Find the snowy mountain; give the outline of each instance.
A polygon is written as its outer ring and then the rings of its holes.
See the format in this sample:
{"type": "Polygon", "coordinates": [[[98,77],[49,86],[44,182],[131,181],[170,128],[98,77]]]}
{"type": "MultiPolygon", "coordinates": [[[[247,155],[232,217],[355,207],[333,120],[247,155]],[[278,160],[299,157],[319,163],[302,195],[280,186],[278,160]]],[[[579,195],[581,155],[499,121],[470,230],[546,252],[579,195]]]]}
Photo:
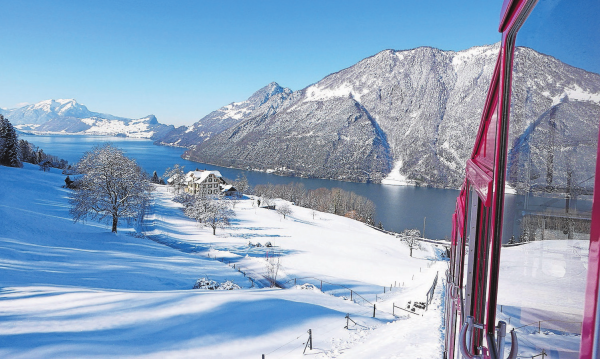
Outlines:
{"type": "Polygon", "coordinates": [[[174,127],[161,124],[157,121],[156,117],[152,115],[139,119],[131,119],[89,111],[86,106],[78,103],[72,99],[60,99],[56,100],[48,100],[10,110],[2,109],[0,113],[6,116],[19,130],[41,133],[59,133],[101,135],[124,135],[129,137],[148,138],[155,138],[162,137],[167,132],[171,131],[174,127]]]}
{"type": "MultiPolygon", "coordinates": [[[[313,85],[295,92],[283,91],[241,112],[232,120],[199,141],[180,140],[175,134],[168,143],[190,147],[183,157],[199,162],[274,172],[279,174],[325,178],[364,182],[407,183],[456,188],[462,183],[465,163],[470,154],[499,49],[499,44],[475,47],[457,52],[425,47],[402,51],[385,50],[346,69],[330,75],[313,85]]],[[[516,146],[514,141],[554,104],[566,96],[571,100],[571,108],[600,105],[600,76],[568,65],[528,48],[519,48],[516,53],[510,140],[516,146]]],[[[202,128],[209,115],[187,130],[192,132],[202,128]]],[[[226,119],[233,119],[228,110],[233,104],[213,113],[228,113],[226,119]]],[[[587,122],[598,124],[598,117],[591,116],[587,122]]]]}
{"type": "Polygon", "coordinates": [[[276,98],[276,102],[280,103],[288,97],[292,92],[290,89],[280,87],[277,83],[273,82],[255,92],[250,98],[245,101],[230,104],[208,114],[190,127],[182,126],[171,131],[157,141],[156,144],[184,147],[189,147],[197,145],[233,126],[251,117],[253,111],[263,105],[272,98],[276,98]]]}

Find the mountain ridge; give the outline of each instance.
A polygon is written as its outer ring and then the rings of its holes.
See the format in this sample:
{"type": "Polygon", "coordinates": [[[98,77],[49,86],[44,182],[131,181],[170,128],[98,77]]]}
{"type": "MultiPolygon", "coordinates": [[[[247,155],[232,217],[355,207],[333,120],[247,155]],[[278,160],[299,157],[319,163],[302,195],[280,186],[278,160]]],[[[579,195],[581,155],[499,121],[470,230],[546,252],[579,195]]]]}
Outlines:
{"type": "Polygon", "coordinates": [[[9,119],[19,130],[34,133],[78,134],[97,135],[113,135],[153,139],[162,137],[175,126],[160,124],[154,114],[138,119],[133,119],[90,111],[86,106],[73,99],[50,99],[12,109],[2,109],[0,113],[9,119]]]}
{"type": "MultiPolygon", "coordinates": [[[[184,157],[189,160],[239,168],[250,168],[285,175],[326,178],[362,182],[398,182],[442,187],[459,188],[464,177],[464,164],[470,154],[499,50],[499,43],[457,51],[446,51],[430,47],[421,47],[409,50],[384,50],[347,68],[331,74],[303,89],[282,96],[276,95],[242,117],[237,124],[188,147],[184,157]],[[351,132],[363,142],[344,140],[348,132],[348,117],[359,116],[359,112],[373,123],[362,122],[363,133],[351,132]],[[373,124],[385,135],[387,150],[381,151],[380,143],[373,124]],[[348,160],[327,154],[334,148],[345,153],[348,160]],[[353,99],[364,111],[356,112],[355,103],[339,99],[353,99]],[[264,130],[265,123],[270,125],[269,131],[264,130]],[[306,165],[309,158],[315,166],[306,165]],[[306,140],[306,134],[311,134],[311,140],[306,140]],[[332,108],[333,103],[342,108],[332,108]],[[295,135],[298,143],[292,143],[295,135]],[[364,156],[354,157],[359,152],[364,156]]],[[[510,138],[512,142],[553,103],[565,96],[574,97],[573,106],[584,106],[578,102],[593,102],[595,107],[600,105],[600,76],[565,64],[554,58],[527,48],[518,48],[515,52],[513,98],[510,138]]]]}

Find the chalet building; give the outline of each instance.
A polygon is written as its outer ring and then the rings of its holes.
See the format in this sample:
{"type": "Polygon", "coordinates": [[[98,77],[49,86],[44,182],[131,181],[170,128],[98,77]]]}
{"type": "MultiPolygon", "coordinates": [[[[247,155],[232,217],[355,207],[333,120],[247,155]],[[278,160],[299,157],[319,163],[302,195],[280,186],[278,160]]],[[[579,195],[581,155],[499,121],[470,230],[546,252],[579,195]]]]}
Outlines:
{"type": "Polygon", "coordinates": [[[219,171],[195,170],[197,171],[191,171],[186,174],[184,182],[185,184],[185,191],[191,194],[205,194],[210,195],[223,194],[227,196],[233,195],[237,193],[236,189],[231,185],[227,184],[225,180],[222,177],[219,171]]]}

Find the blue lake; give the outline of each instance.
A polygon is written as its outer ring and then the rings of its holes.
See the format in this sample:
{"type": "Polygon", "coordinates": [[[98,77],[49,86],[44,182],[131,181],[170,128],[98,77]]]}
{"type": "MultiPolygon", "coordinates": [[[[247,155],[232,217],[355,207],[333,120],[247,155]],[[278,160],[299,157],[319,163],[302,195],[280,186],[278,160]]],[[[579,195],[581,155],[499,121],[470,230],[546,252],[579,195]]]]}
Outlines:
{"type": "Polygon", "coordinates": [[[102,143],[109,142],[121,149],[130,157],[135,158],[139,165],[151,174],[155,170],[161,177],[167,168],[177,164],[184,165],[186,170],[202,169],[217,170],[226,178],[235,179],[238,175],[245,174],[251,185],[271,183],[275,184],[302,183],[307,189],[328,188],[340,188],[347,191],[351,191],[368,198],[376,204],[376,222],[381,222],[385,229],[399,232],[407,228],[416,228],[422,231],[425,217],[425,237],[439,239],[450,238],[451,230],[451,216],[453,212],[458,191],[454,190],[417,187],[355,183],[329,180],[285,177],[259,172],[234,169],[193,162],[180,158],[185,149],[171,147],[155,146],[151,140],[101,136],[43,135],[21,135],[20,137],[42,148],[46,153],[58,156],[72,163],[77,162],[85,152],[102,143]]]}

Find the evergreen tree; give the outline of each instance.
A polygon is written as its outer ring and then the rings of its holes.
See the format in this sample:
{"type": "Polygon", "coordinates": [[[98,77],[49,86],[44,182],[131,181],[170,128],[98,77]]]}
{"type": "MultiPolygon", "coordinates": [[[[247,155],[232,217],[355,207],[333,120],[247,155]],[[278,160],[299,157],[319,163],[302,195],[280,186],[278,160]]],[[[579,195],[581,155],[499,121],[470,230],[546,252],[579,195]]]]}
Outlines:
{"type": "Polygon", "coordinates": [[[0,165],[15,167],[23,167],[19,156],[20,152],[18,139],[16,131],[10,122],[1,115],[0,116],[0,165]]]}
{"type": "Polygon", "coordinates": [[[160,181],[156,171],[155,172],[154,170],[153,175],[151,179],[151,182],[155,184],[158,184],[160,181]]]}

